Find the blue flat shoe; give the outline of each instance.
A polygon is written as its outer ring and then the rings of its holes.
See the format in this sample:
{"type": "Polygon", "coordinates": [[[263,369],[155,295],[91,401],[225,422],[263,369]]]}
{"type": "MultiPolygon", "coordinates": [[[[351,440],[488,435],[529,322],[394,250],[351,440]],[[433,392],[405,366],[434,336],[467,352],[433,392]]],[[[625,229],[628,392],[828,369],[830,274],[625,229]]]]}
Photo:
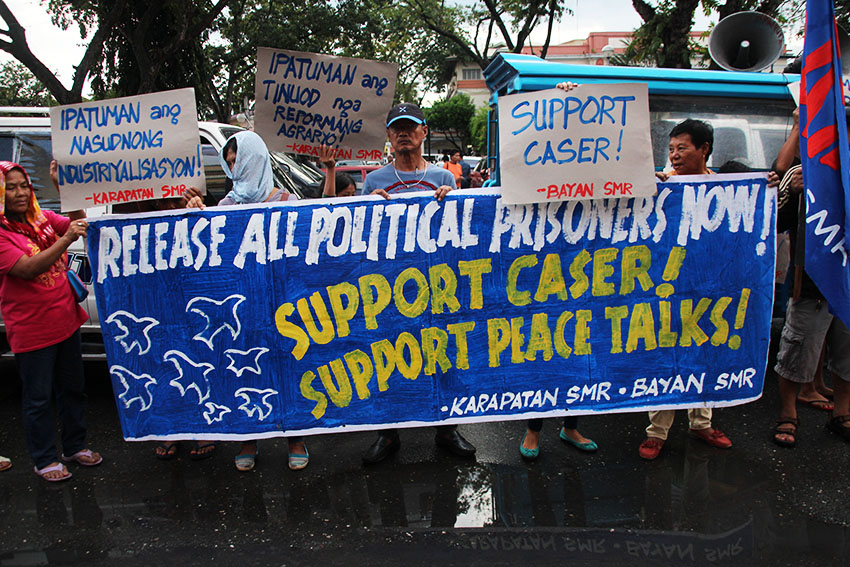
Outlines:
{"type": "Polygon", "coordinates": [[[520,453],[523,459],[531,461],[537,459],[539,455],[539,446],[533,449],[528,449],[523,446],[527,435],[527,431],[523,438],[523,440],[520,446],[520,453]]]}
{"type": "Polygon", "coordinates": [[[559,436],[562,441],[566,442],[574,447],[579,450],[585,452],[596,452],[598,449],[598,445],[594,441],[590,440],[586,443],[580,443],[574,440],[567,436],[563,427],[560,431],[559,436]]]}
{"type": "Polygon", "coordinates": [[[246,454],[240,454],[235,456],[234,461],[235,467],[241,472],[246,472],[250,471],[254,468],[256,460],[256,453],[248,453],[246,454]]]}
{"type": "Polygon", "coordinates": [[[301,470],[307,467],[309,460],[309,454],[305,445],[304,453],[293,453],[291,451],[288,455],[288,465],[290,469],[294,471],[301,470]]]}

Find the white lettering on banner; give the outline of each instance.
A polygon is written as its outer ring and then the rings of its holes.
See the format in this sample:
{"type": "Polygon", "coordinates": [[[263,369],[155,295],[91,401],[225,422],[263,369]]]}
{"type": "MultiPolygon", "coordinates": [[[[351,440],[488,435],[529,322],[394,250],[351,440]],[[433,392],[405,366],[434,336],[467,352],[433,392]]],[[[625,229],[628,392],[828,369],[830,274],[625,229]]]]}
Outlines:
{"type": "MultiPolygon", "coordinates": [[[[808,211],[811,213],[806,218],[806,224],[816,222],[813,232],[817,236],[827,235],[823,240],[823,246],[828,247],[842,232],[842,226],[835,224],[828,226],[823,226],[828,215],[828,211],[823,209],[813,212],[816,201],[814,194],[809,190],[807,190],[808,211]]],[[[842,236],[830,249],[830,253],[835,254],[837,253],[842,255],[842,267],[847,265],[848,254],[845,244],[846,240],[846,236],[842,236]]]]}
{"type": "Polygon", "coordinates": [[[544,409],[545,407],[556,408],[558,404],[558,395],[560,388],[555,388],[554,391],[546,390],[535,390],[518,392],[484,393],[473,396],[455,397],[452,401],[451,407],[443,406],[442,411],[449,412],[449,417],[476,414],[482,414],[486,412],[525,409],[544,409]]]}

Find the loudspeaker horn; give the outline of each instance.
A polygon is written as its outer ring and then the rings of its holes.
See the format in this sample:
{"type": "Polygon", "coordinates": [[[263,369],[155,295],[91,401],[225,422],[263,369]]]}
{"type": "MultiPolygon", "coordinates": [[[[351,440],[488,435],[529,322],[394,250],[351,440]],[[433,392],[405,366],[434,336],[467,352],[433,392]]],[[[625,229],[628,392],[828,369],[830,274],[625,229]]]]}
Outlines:
{"type": "Polygon", "coordinates": [[[784,35],[778,23],[772,18],[762,13],[753,11],[743,11],[728,16],[716,24],[710,35],[708,44],[710,57],[723,69],[734,71],[761,71],[774,63],[782,53],[784,48],[784,35]]]}

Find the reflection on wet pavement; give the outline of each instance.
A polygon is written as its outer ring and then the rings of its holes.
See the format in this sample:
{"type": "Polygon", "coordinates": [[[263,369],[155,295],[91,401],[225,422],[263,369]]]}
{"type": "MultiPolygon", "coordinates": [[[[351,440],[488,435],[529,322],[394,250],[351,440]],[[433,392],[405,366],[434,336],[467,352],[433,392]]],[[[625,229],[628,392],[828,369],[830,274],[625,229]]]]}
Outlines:
{"type": "MultiPolygon", "coordinates": [[[[783,464],[788,452],[767,458],[763,437],[738,432],[734,449],[721,452],[681,435],[682,423],[658,461],[642,462],[635,453],[644,425],[640,415],[615,415],[586,419],[587,429],[603,448],[594,456],[581,455],[562,445],[548,432],[539,461],[524,464],[517,452],[523,423],[498,423],[467,426],[464,431],[479,447],[478,460],[462,461],[434,449],[431,431],[403,431],[403,448],[397,456],[375,467],[362,467],[358,457],[371,441],[371,433],[328,435],[307,439],[313,461],[303,474],[286,470],[284,441],[263,441],[256,471],[241,475],[231,467],[236,444],[222,444],[212,460],[190,462],[187,442],[174,462],[155,461],[151,445],[122,442],[109,397],[92,400],[102,432],[95,438],[109,461],[97,469],[74,468],[72,481],[54,486],[35,478],[24,458],[17,458],[13,470],[0,476],[0,566],[109,563],[140,564],[249,559],[249,563],[314,564],[320,556],[324,564],[487,564],[547,563],[661,565],[850,565],[847,501],[836,503],[837,522],[808,514],[796,500],[794,483],[816,487],[801,470],[820,475],[828,465],[783,464]],[[798,479],[787,486],[786,474],[798,479]]],[[[7,427],[0,438],[4,453],[23,454],[19,417],[15,399],[0,401],[0,413],[7,427]]],[[[740,424],[755,416],[739,409],[740,424]]],[[[833,456],[846,460],[846,451],[833,456]]]]}

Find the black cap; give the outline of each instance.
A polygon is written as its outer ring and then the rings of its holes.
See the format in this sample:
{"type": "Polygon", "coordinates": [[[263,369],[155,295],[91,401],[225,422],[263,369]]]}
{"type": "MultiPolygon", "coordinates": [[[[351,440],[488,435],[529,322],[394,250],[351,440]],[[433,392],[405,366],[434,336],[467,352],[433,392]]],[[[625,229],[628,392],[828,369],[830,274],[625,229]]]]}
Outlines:
{"type": "Polygon", "coordinates": [[[411,103],[402,103],[393,107],[388,114],[386,124],[388,128],[393,123],[399,120],[404,119],[410,120],[418,124],[425,124],[426,122],[424,114],[420,108],[416,105],[411,103]]]}

